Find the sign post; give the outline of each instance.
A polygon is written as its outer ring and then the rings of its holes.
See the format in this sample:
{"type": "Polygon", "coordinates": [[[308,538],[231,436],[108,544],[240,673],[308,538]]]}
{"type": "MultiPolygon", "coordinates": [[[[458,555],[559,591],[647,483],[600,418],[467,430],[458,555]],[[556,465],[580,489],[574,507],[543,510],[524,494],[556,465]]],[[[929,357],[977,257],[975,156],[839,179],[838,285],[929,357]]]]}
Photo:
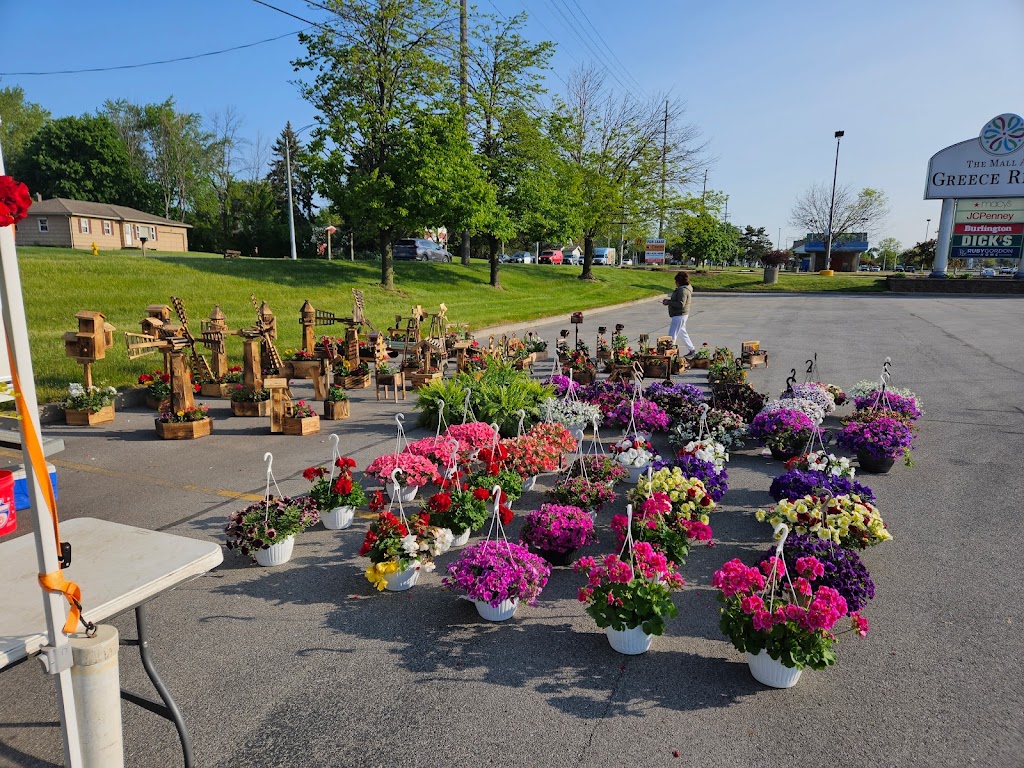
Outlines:
{"type": "Polygon", "coordinates": [[[328,261],[332,261],[331,241],[331,237],[337,230],[333,225],[329,225],[326,229],[327,237],[327,249],[328,261]]]}
{"type": "Polygon", "coordinates": [[[652,264],[665,264],[666,240],[662,238],[647,238],[645,244],[645,263],[652,264]]]}

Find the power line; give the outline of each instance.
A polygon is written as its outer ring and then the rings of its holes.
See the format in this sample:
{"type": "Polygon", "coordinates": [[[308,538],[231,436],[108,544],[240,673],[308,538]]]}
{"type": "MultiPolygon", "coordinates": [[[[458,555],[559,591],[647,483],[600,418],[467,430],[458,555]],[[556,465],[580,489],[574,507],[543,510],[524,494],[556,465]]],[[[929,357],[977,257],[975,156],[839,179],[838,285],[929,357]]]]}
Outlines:
{"type": "Polygon", "coordinates": [[[623,63],[618,57],[613,46],[609,44],[598,29],[592,22],[587,14],[576,0],[570,0],[574,6],[578,9],[580,14],[587,24],[594,32],[618,65],[621,71],[643,92],[643,86],[623,63]]]}
{"type": "Polygon", "coordinates": [[[304,29],[277,36],[228,48],[181,57],[141,63],[102,67],[67,70],[16,72],[0,72],[0,76],[38,76],[92,73],[133,69],[199,59],[211,56],[219,55],[249,48],[290,37],[304,31],[304,29]]]}
{"type": "MultiPolygon", "coordinates": [[[[549,0],[544,0],[550,10],[555,11],[560,18],[560,23],[573,34],[582,45],[585,51],[590,53],[590,49],[593,44],[584,39],[577,30],[570,19],[559,7],[555,5],[549,0]]],[[[596,64],[599,70],[612,76],[621,87],[628,89],[628,88],[615,73],[606,65],[595,57],[592,54],[589,58],[596,64]]]]}

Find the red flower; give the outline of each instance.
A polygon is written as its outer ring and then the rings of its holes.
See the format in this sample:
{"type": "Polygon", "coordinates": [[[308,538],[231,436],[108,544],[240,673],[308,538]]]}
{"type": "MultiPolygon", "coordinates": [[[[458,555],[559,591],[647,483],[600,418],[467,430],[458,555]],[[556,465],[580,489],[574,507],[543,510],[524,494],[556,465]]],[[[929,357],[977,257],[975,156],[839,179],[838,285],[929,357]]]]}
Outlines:
{"type": "Polygon", "coordinates": [[[353,488],[353,482],[350,477],[344,476],[339,478],[335,481],[334,488],[334,492],[339,495],[346,496],[352,492],[353,488]]]}
{"type": "Polygon", "coordinates": [[[500,471],[500,467],[498,463],[492,462],[487,464],[487,473],[492,476],[497,476],[500,471]]]}
{"type": "Polygon", "coordinates": [[[18,182],[9,176],[0,176],[0,226],[10,226],[25,218],[32,201],[29,191],[24,183],[18,182]]]}
{"type": "Polygon", "coordinates": [[[161,374],[160,377],[161,381],[165,383],[169,383],[171,378],[170,375],[166,374],[161,374]]]}
{"type": "Polygon", "coordinates": [[[304,479],[308,481],[313,481],[318,476],[318,470],[315,466],[304,469],[302,474],[304,479]]]}
{"type": "Polygon", "coordinates": [[[383,493],[379,490],[370,495],[369,506],[370,511],[376,513],[384,507],[383,493]]]}
{"type": "Polygon", "coordinates": [[[335,460],[335,466],[340,469],[352,468],[356,468],[356,463],[354,459],[346,457],[340,457],[335,460]]]}
{"type": "Polygon", "coordinates": [[[502,505],[499,509],[499,518],[503,526],[510,524],[514,516],[513,512],[510,508],[502,505]]]}
{"type": "Polygon", "coordinates": [[[444,493],[437,493],[432,496],[428,502],[428,508],[435,513],[446,513],[451,507],[451,495],[444,493]]]}
{"type": "Polygon", "coordinates": [[[153,376],[146,374],[141,374],[138,379],[138,384],[147,384],[153,382],[153,376]]]}
{"type": "Polygon", "coordinates": [[[480,500],[485,501],[490,498],[490,492],[485,488],[476,488],[473,492],[474,498],[480,500]]]}
{"type": "Polygon", "coordinates": [[[193,383],[193,386],[194,394],[197,394],[201,392],[201,384],[197,383],[193,383]]]}

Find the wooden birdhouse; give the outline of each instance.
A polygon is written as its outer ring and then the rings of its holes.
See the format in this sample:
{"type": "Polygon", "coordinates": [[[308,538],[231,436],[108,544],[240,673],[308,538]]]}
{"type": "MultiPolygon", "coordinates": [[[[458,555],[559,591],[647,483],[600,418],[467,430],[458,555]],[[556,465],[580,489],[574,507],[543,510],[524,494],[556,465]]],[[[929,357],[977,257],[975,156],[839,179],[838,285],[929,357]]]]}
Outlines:
{"type": "Polygon", "coordinates": [[[64,334],[65,352],[66,356],[73,358],[83,365],[86,387],[92,386],[91,373],[91,364],[105,358],[107,349],[113,346],[114,326],[106,322],[105,315],[99,312],[84,310],[76,313],[79,329],[64,334]]]}
{"type": "Polygon", "coordinates": [[[300,310],[300,323],[302,330],[302,349],[308,353],[313,354],[315,350],[316,338],[315,339],[316,311],[307,299],[300,310]]]}
{"type": "Polygon", "coordinates": [[[265,328],[269,329],[268,335],[270,339],[276,339],[278,335],[277,332],[277,321],[275,316],[266,301],[262,301],[258,311],[261,320],[265,328]]]}

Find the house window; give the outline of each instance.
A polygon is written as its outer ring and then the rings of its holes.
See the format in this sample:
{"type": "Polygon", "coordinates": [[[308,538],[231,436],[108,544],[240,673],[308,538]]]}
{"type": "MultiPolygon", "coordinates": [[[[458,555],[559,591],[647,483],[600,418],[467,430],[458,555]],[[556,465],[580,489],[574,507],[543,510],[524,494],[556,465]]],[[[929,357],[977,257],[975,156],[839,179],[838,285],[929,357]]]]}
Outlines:
{"type": "Polygon", "coordinates": [[[156,241],[156,228],[150,226],[136,225],[136,236],[140,239],[144,237],[149,241],[156,241]]]}
{"type": "Polygon", "coordinates": [[[107,236],[112,235],[112,223],[109,221],[103,221],[103,234],[107,236]]]}
{"type": "Polygon", "coordinates": [[[45,218],[38,218],[38,226],[39,232],[44,233],[48,232],[48,220],[45,218]]]}
{"type": "Polygon", "coordinates": [[[90,234],[90,224],[89,220],[84,218],[80,218],[80,232],[84,234],[90,234]]]}

